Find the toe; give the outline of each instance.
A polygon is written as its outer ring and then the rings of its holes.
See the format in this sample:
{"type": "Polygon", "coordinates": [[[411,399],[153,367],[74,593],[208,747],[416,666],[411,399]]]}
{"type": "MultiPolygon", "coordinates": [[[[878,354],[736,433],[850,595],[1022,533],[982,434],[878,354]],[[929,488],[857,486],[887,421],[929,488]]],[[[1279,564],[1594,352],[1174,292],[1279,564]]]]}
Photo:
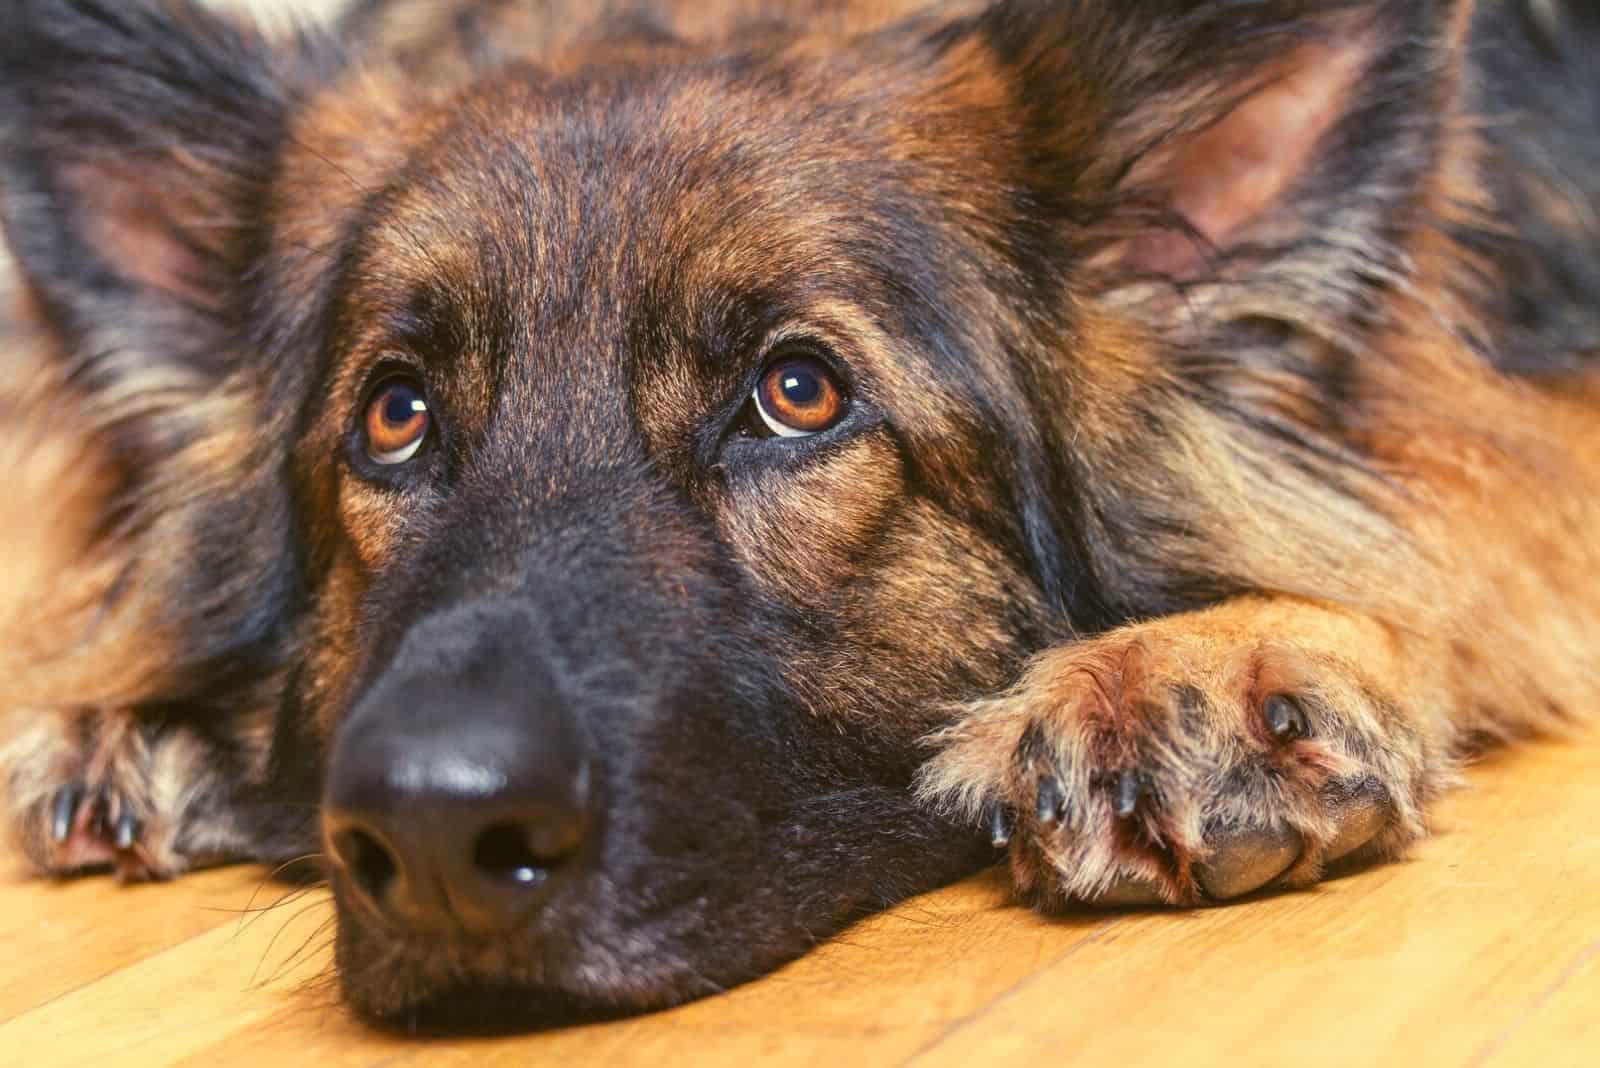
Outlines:
{"type": "Polygon", "coordinates": [[[1299,858],[1303,850],[1303,841],[1297,832],[1286,826],[1277,827],[1211,828],[1206,836],[1210,852],[1205,860],[1194,865],[1195,877],[1205,894],[1212,900],[1226,900],[1250,893],[1271,883],[1291,867],[1299,858]]]}
{"type": "Polygon", "coordinates": [[[114,800],[113,796],[108,789],[102,787],[94,792],[85,802],[87,818],[87,833],[90,837],[103,840],[108,838],[109,826],[114,800]]]}
{"type": "Polygon", "coordinates": [[[79,810],[85,795],[84,787],[80,784],[74,783],[61,788],[53,798],[50,808],[50,837],[53,844],[59,845],[65,842],[71,834],[77,821],[79,810]]]}

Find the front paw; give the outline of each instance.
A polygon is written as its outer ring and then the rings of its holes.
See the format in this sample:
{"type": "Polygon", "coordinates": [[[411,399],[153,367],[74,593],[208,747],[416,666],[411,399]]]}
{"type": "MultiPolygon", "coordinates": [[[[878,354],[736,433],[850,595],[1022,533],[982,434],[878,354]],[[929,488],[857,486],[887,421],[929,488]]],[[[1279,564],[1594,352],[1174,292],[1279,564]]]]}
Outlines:
{"type": "Polygon", "coordinates": [[[1327,863],[1357,853],[1390,854],[1422,832],[1422,806],[1441,774],[1421,733],[1352,665],[1284,643],[1211,635],[1155,623],[1044,653],[1013,692],[982,703],[931,740],[940,749],[921,774],[923,797],[971,820],[985,819],[996,845],[1008,849],[1016,887],[1025,899],[1045,907],[1075,900],[1103,905],[1196,904],[1225,900],[1272,886],[1304,886],[1319,879],[1327,863]]]}
{"type": "Polygon", "coordinates": [[[76,710],[13,712],[6,717],[0,756],[14,836],[23,853],[41,873],[60,876],[108,870],[124,881],[164,879],[183,873],[190,865],[178,840],[186,814],[186,779],[202,774],[196,746],[139,723],[129,713],[76,710]]]}

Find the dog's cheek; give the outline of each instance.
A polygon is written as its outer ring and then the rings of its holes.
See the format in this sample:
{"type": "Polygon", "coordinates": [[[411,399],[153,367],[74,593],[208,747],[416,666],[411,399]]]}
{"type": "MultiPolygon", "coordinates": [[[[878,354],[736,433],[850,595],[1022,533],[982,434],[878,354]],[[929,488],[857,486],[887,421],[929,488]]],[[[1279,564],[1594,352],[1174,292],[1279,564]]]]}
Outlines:
{"type": "Polygon", "coordinates": [[[770,465],[729,480],[717,519],[727,543],[757,589],[799,612],[831,618],[846,608],[854,584],[875,566],[875,547],[882,544],[905,497],[903,465],[894,449],[887,443],[868,439],[831,455],[807,459],[787,468],[770,465]]]}
{"type": "Polygon", "coordinates": [[[299,678],[298,704],[314,719],[316,735],[329,744],[352,693],[355,679],[364,660],[361,636],[362,607],[369,584],[363,571],[348,560],[330,572],[318,595],[316,612],[308,625],[310,633],[299,678]]]}
{"type": "Polygon", "coordinates": [[[794,671],[792,680],[813,706],[842,716],[870,716],[880,730],[920,732],[941,719],[949,703],[1004,684],[1020,658],[1041,639],[1051,617],[1038,589],[987,533],[952,516],[929,500],[907,501],[879,549],[874,567],[861,576],[839,615],[834,639],[816,649],[816,663],[794,671]]]}
{"type": "Polygon", "coordinates": [[[731,492],[720,517],[723,532],[756,587],[779,602],[791,618],[804,620],[805,632],[783,639],[781,653],[787,685],[815,713],[841,719],[872,719],[881,729],[919,731],[939,716],[941,705],[975,690],[1002,684],[1011,665],[1042,637],[1049,616],[1038,589],[987,532],[910,490],[899,454],[887,443],[868,439],[845,452],[792,471],[770,471],[731,492]]]}

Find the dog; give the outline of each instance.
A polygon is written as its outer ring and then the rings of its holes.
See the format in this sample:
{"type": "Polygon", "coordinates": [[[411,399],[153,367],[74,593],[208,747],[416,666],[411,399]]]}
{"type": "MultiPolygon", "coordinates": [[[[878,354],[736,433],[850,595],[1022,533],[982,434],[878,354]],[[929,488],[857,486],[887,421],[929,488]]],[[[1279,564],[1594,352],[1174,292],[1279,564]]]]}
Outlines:
{"type": "Polygon", "coordinates": [[[1391,858],[1425,832],[1430,803],[1482,746],[1570,729],[1600,698],[1600,85],[1589,69],[1600,17],[1577,0],[867,0],[358,1],[331,27],[272,34],[188,0],[14,0],[0,52],[0,213],[20,277],[3,322],[5,450],[14,496],[4,520],[0,764],[17,843],[41,872],[166,879],[201,864],[321,856],[337,902],[337,965],[348,1003],[371,1020],[420,1026],[527,1025],[669,1005],[760,976],[863,915],[1005,859],[1019,900],[1037,907],[1204,905],[1314,884],[1331,867],[1391,858]]]}

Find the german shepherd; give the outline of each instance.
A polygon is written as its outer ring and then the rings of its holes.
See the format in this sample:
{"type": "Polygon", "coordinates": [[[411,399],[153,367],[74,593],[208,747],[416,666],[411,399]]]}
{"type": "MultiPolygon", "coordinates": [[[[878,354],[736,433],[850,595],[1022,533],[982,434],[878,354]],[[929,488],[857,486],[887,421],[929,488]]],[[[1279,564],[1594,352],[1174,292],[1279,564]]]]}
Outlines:
{"type": "Polygon", "coordinates": [[[764,973],[867,912],[1007,857],[1019,898],[1036,906],[1206,904],[1315,882],[1332,865],[1392,856],[1424,832],[1430,803],[1477,747],[1569,725],[1600,704],[1600,368],[1600,13],[1578,0],[954,0],[458,0],[357,2],[336,27],[272,35],[188,0],[11,0],[0,50],[0,213],[20,271],[3,349],[6,466],[3,778],[20,847],[42,871],[165,878],[198,864],[323,853],[338,905],[337,962],[349,1002],[371,1019],[451,1026],[663,1007],[764,973]]]}

